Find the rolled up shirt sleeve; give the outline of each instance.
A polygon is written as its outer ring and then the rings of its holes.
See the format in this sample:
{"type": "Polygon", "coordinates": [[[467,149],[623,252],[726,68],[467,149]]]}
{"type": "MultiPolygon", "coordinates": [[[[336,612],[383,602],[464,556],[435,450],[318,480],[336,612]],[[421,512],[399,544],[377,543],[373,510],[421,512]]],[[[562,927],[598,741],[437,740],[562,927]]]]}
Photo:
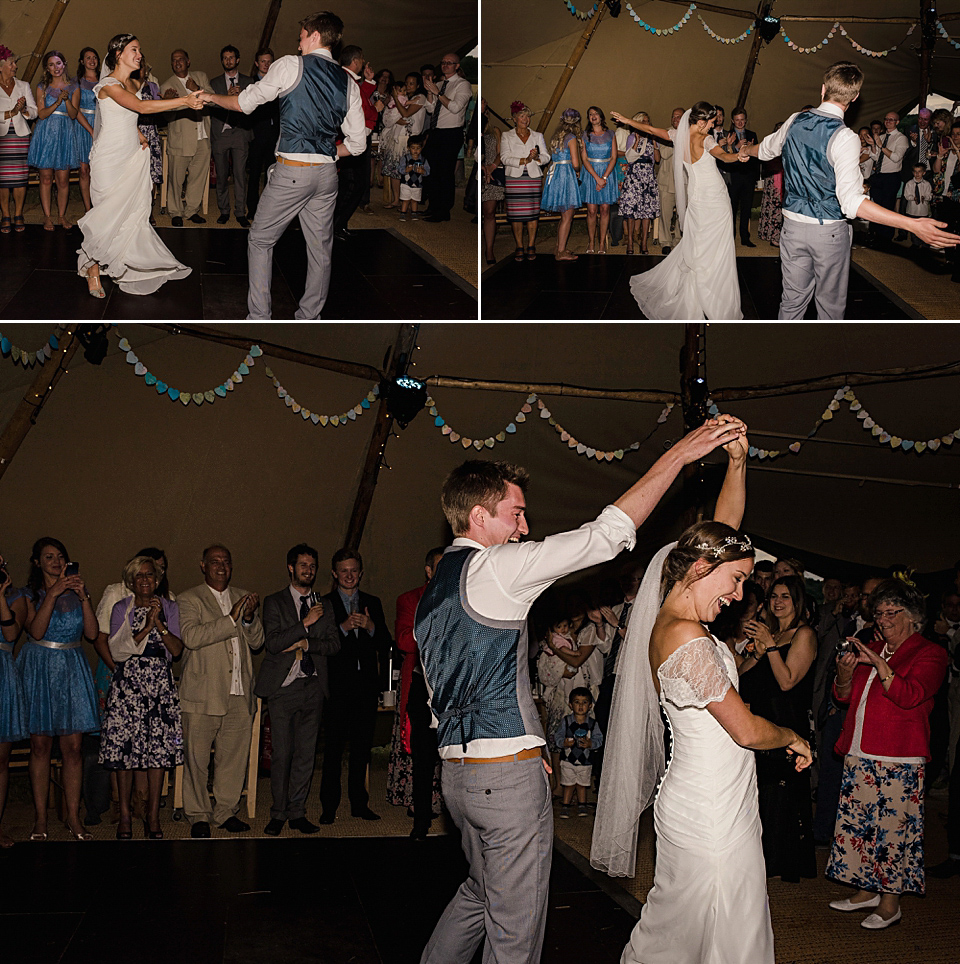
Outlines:
{"type": "Polygon", "coordinates": [[[238,96],[238,102],[241,110],[246,114],[250,114],[258,107],[275,99],[283,92],[289,89],[296,83],[299,76],[299,65],[296,57],[288,55],[281,58],[273,63],[263,78],[243,89],[238,96]]]}
{"type": "Polygon", "coordinates": [[[828,161],[833,165],[836,183],[836,195],[845,217],[851,219],[856,217],[858,209],[865,199],[863,192],[863,179],[859,161],[860,153],[860,142],[858,134],[849,128],[844,127],[838,130],[828,144],[827,153],[828,161]]]}
{"type": "Polygon", "coordinates": [[[358,85],[352,81],[348,83],[347,96],[347,113],[341,125],[341,130],[344,136],[344,143],[350,154],[355,156],[363,153],[366,148],[366,128],[360,91],[358,85]]]}

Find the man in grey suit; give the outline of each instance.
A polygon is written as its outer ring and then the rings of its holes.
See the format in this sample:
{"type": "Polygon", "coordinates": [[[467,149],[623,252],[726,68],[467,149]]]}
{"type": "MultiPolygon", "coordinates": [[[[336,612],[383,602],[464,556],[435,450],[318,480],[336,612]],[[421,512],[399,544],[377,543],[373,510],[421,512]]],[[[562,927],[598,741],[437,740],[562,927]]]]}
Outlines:
{"type": "Polygon", "coordinates": [[[205,582],[178,596],[184,652],[180,683],[184,746],[184,810],[194,838],[210,838],[210,818],[221,828],[233,834],[250,830],[249,825],[237,817],[249,757],[255,701],[251,652],[263,646],[263,627],[256,613],[259,595],[230,586],[233,560],[228,548],[215,543],[203,552],[201,567],[205,582]],[[213,788],[214,806],[207,790],[211,750],[216,754],[213,788]]]}
{"type": "MultiPolygon", "coordinates": [[[[226,224],[230,217],[229,176],[231,158],[233,163],[234,208],[238,224],[242,227],[249,227],[249,221],[246,216],[246,166],[249,149],[253,136],[250,118],[241,112],[215,108],[210,109],[210,127],[212,150],[217,182],[216,186],[219,211],[218,224],[226,224]]],[[[220,55],[224,73],[213,78],[211,85],[214,93],[222,95],[237,95],[253,82],[252,78],[239,72],[239,51],[234,45],[226,45],[221,51],[220,55]]]]}
{"type": "Polygon", "coordinates": [[[318,570],[318,551],[302,542],[291,548],[286,556],[290,585],[264,599],[263,614],[266,652],[254,691],[256,695],[267,701],[270,718],[272,744],[271,787],[273,799],[271,818],[263,831],[269,836],[279,836],[287,819],[292,828],[304,834],[313,834],[320,828],[305,817],[305,806],[313,776],[317,739],[324,698],[329,696],[326,657],[340,651],[340,637],[331,611],[327,611],[312,590],[318,570]]]}

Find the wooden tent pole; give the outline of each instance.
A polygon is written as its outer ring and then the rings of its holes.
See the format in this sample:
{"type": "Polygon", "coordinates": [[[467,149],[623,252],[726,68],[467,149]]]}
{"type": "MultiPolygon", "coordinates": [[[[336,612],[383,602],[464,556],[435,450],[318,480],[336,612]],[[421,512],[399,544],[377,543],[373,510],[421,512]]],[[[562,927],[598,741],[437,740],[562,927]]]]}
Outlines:
{"type": "Polygon", "coordinates": [[[248,350],[252,344],[257,344],[266,356],[276,357],[312,367],[324,369],[367,380],[379,381],[381,377],[380,371],[372,366],[313,354],[292,349],[253,337],[243,338],[225,333],[211,327],[198,325],[186,325],[156,324],[147,326],[162,330],[171,334],[178,334],[248,350]]]}
{"type": "MultiPolygon", "coordinates": [[[[755,29],[752,44],[740,89],[735,106],[746,107],[747,99],[761,48],[763,43],[763,39],[759,29],[755,29]]],[[[758,6],[757,19],[758,23],[768,16],[773,5],[771,0],[762,0],[758,6]]]]}
{"type": "Polygon", "coordinates": [[[41,366],[29,388],[0,436],[0,479],[4,475],[16,453],[37,419],[78,348],[80,343],[76,336],[76,326],[68,326],[58,341],[57,353],[41,366]]]}
{"type": "Polygon", "coordinates": [[[70,0],[55,0],[54,6],[48,18],[47,22],[39,40],[20,78],[27,82],[31,82],[40,63],[41,58],[47,49],[50,42],[70,0]]]}
{"type": "Polygon", "coordinates": [[[936,0],[920,0],[921,42],[919,108],[925,108],[930,88],[930,76],[933,53],[937,37],[936,23],[937,19],[936,8],[936,0]]]}
{"type": "MultiPolygon", "coordinates": [[[[382,388],[377,414],[344,543],[347,548],[358,549],[372,502],[380,468],[383,462],[384,452],[392,430],[394,420],[388,409],[387,393],[382,388]]],[[[388,385],[406,370],[406,366],[415,348],[419,325],[413,324],[402,324],[399,330],[396,343],[385,369],[384,382],[388,385]]]]}
{"type": "Polygon", "coordinates": [[[602,19],[606,10],[606,4],[601,0],[594,16],[589,22],[562,72],[561,76],[553,93],[537,125],[537,130],[541,132],[545,131],[560,100],[602,19]]]}
{"type": "Polygon", "coordinates": [[[271,0],[257,50],[269,47],[282,4],[282,0],[271,0]]]}

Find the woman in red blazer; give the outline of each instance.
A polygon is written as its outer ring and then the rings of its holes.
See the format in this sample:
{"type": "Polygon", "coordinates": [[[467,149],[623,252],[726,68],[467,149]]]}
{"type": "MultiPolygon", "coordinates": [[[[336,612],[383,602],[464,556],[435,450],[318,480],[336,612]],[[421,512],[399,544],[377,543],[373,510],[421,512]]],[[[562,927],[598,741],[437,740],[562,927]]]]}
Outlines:
{"type": "Polygon", "coordinates": [[[871,930],[885,929],[901,919],[900,894],[905,891],[924,893],[923,846],[924,765],[929,758],[930,714],[947,666],[947,650],[919,635],[924,619],[924,599],[914,587],[898,579],[888,579],[877,585],[869,600],[878,631],[868,646],[853,640],[854,650],[838,657],[834,698],[851,706],[835,750],[846,756],[833,846],[826,873],[830,878],[859,887],[852,897],[831,902],[830,907],[838,911],[874,910],[860,925],[871,930]]]}

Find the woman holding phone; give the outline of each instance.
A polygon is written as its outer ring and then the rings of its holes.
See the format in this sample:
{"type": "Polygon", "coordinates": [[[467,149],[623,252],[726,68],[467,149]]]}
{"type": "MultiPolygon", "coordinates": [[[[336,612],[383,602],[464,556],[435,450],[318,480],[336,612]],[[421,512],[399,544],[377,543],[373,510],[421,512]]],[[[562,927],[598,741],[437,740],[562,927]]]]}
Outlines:
{"type": "Polygon", "coordinates": [[[65,804],[64,823],[75,840],[92,840],[78,818],[82,779],[81,735],[100,727],[91,669],[81,646],[84,639],[92,644],[97,638],[97,621],[87,590],[63,543],[49,536],[39,539],[32,548],[28,584],[15,606],[24,606],[24,627],[29,635],[16,660],[25,704],[25,720],[31,743],[29,769],[36,816],[30,840],[47,840],[47,806],[53,738],[59,736],[65,804]]]}

